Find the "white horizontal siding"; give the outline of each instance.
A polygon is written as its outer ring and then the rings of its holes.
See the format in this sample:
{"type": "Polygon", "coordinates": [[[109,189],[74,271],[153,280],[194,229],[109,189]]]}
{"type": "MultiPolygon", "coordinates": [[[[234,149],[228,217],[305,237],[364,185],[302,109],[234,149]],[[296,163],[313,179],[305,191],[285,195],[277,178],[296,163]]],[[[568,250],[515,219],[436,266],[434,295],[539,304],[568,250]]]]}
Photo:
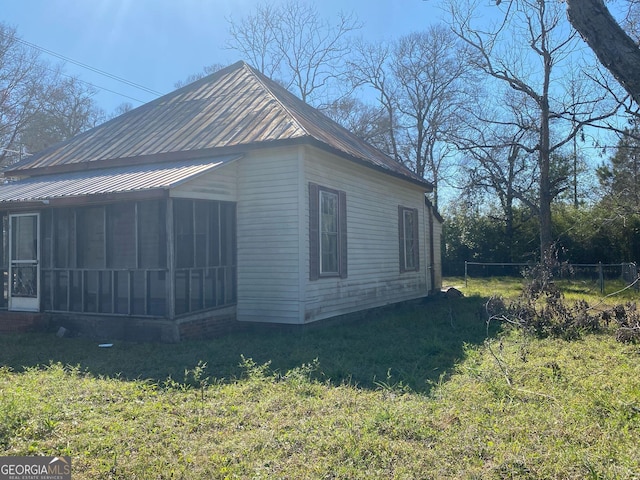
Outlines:
{"type": "Polygon", "coordinates": [[[176,198],[183,198],[226,201],[231,201],[235,202],[237,198],[237,170],[238,160],[215,169],[181,185],[171,190],[170,195],[176,198]]]}
{"type": "Polygon", "coordinates": [[[299,198],[298,147],[288,149],[264,150],[251,153],[238,162],[238,202],[237,206],[238,270],[238,319],[242,321],[288,323],[299,323],[299,227],[298,204],[299,198]]]}
{"type": "MultiPolygon", "coordinates": [[[[305,271],[305,321],[311,321],[424,296],[429,290],[429,258],[426,240],[428,231],[424,193],[419,186],[330,155],[310,147],[306,152],[304,167],[306,184],[312,182],[330,188],[345,191],[347,207],[347,249],[348,275],[346,279],[328,278],[308,281],[308,261],[301,266],[305,271]],[[418,209],[420,258],[420,268],[418,272],[399,273],[398,205],[418,209]]],[[[303,224],[308,225],[308,200],[303,224]]],[[[304,246],[308,255],[308,237],[304,246]]]]}

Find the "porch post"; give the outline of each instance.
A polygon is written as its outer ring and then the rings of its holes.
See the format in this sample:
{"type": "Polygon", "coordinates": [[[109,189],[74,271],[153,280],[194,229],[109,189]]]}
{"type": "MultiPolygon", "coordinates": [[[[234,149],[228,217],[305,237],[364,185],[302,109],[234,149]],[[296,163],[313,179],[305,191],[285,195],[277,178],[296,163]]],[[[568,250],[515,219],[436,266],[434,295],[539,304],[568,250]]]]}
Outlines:
{"type": "Polygon", "coordinates": [[[166,206],[166,224],[167,258],[167,272],[168,277],[166,283],[167,312],[169,319],[175,319],[175,253],[174,232],[173,209],[173,202],[171,197],[168,196],[166,206]]]}

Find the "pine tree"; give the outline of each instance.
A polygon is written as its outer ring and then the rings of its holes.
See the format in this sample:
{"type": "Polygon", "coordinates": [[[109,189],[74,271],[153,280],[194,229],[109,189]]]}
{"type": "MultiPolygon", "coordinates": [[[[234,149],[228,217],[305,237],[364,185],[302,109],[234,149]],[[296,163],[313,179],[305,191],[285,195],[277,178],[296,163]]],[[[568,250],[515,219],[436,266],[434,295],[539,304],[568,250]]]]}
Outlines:
{"type": "Polygon", "coordinates": [[[619,141],[614,155],[609,159],[609,163],[601,165],[596,171],[600,184],[603,189],[603,201],[617,213],[624,216],[640,214],[640,125],[634,125],[632,129],[628,130],[626,135],[622,136],[619,141]]]}

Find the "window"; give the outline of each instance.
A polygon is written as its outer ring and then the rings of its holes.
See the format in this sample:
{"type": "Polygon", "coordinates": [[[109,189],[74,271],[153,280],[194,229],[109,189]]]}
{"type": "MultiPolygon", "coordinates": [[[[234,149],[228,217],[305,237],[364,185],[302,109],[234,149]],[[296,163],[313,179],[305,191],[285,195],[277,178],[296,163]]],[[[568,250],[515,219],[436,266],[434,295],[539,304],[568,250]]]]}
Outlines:
{"type": "Polygon", "coordinates": [[[399,214],[399,248],[400,272],[419,271],[419,246],[418,223],[418,210],[399,206],[398,210],[399,214]]]}
{"type": "Polygon", "coordinates": [[[310,264],[310,279],[315,280],[321,277],[337,277],[346,278],[347,274],[346,197],[345,192],[329,189],[310,182],[309,186],[310,204],[309,226],[310,264]]]}
{"type": "Polygon", "coordinates": [[[330,274],[337,275],[339,270],[338,263],[338,194],[332,192],[320,190],[320,220],[320,274],[330,274]]]}

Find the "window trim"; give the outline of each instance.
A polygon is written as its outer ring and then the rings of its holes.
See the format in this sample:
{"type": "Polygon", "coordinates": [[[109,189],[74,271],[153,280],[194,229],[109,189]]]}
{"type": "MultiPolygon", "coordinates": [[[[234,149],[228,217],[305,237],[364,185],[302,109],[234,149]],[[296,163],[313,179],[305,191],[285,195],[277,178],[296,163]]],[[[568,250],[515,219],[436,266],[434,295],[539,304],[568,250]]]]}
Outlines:
{"type": "Polygon", "coordinates": [[[317,280],[321,278],[347,278],[347,229],[346,206],[346,192],[329,188],[313,183],[309,183],[309,276],[310,280],[317,280]],[[324,193],[335,195],[337,200],[337,250],[338,270],[335,272],[322,272],[322,256],[320,217],[321,195],[324,193]]]}
{"type": "Polygon", "coordinates": [[[399,250],[399,263],[400,273],[411,272],[418,272],[420,268],[419,259],[420,258],[419,251],[419,222],[418,209],[406,207],[398,205],[398,228],[399,250]],[[405,221],[406,215],[411,215],[413,218],[411,237],[406,236],[406,229],[405,221]],[[409,241],[413,241],[414,248],[412,257],[413,265],[408,265],[407,248],[409,241]]]}

